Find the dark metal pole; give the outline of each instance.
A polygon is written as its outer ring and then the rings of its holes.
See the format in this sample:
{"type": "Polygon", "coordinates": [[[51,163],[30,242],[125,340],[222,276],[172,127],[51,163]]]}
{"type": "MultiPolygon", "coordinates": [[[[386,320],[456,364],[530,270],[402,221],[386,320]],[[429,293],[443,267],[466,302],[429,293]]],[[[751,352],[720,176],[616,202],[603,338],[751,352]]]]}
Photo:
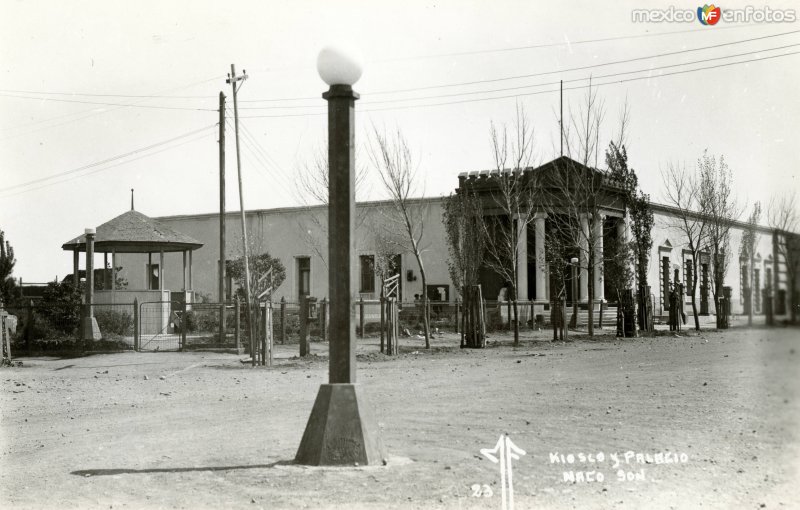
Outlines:
{"type": "Polygon", "coordinates": [[[225,284],[226,268],[225,269],[226,250],[225,199],[225,98],[224,92],[219,92],[219,171],[220,205],[219,231],[220,240],[219,263],[218,272],[219,276],[218,287],[219,313],[220,313],[219,328],[219,339],[220,345],[224,345],[226,339],[225,302],[225,284]]]}
{"type": "Polygon", "coordinates": [[[329,248],[330,336],[329,383],[356,383],[354,310],[352,300],[352,258],[355,252],[354,234],[355,226],[355,182],[354,175],[355,161],[354,146],[355,102],[360,96],[348,85],[331,85],[329,90],[322,97],[328,101],[329,162],[329,248]]]}

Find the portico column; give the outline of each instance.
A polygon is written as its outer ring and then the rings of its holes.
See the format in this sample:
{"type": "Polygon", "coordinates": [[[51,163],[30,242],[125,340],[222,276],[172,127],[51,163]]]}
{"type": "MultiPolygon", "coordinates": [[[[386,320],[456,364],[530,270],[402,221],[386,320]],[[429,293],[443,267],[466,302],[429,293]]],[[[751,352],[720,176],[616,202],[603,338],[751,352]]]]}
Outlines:
{"type": "Polygon", "coordinates": [[[580,275],[579,279],[580,287],[579,299],[582,303],[588,301],[588,232],[589,234],[588,218],[586,214],[581,214],[580,219],[581,237],[579,245],[580,267],[580,275]]]}
{"type": "Polygon", "coordinates": [[[603,222],[606,215],[598,214],[593,225],[594,231],[594,298],[597,300],[604,300],[604,278],[603,274],[604,268],[604,253],[603,230],[603,222]]]}
{"type": "Polygon", "coordinates": [[[163,249],[159,253],[159,269],[158,273],[159,283],[160,298],[158,299],[163,299],[164,283],[164,259],[165,259],[163,249]]]}
{"type": "Polygon", "coordinates": [[[79,253],[78,249],[73,249],[73,282],[76,287],[80,284],[79,274],[79,253]]]}
{"type": "Polygon", "coordinates": [[[112,248],[111,277],[112,302],[112,303],[116,303],[116,269],[117,265],[116,252],[116,248],[112,248]]]}
{"type": "Polygon", "coordinates": [[[520,216],[517,214],[515,219],[517,223],[518,234],[517,239],[517,278],[516,287],[517,291],[515,299],[520,300],[528,300],[528,290],[527,237],[527,225],[520,221],[520,216]]]}
{"type": "Polygon", "coordinates": [[[535,299],[538,301],[547,301],[546,288],[546,277],[545,244],[545,227],[546,213],[537,213],[534,217],[535,235],[535,263],[536,271],[535,276],[536,280],[536,292],[535,299]]]}

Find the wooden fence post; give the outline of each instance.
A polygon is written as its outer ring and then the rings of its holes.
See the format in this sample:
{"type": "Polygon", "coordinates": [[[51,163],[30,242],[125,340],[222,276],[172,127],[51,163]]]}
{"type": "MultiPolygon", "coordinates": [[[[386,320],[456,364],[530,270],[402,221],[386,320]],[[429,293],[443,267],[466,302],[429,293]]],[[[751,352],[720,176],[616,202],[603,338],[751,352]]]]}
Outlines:
{"type": "Polygon", "coordinates": [[[320,305],[320,312],[319,317],[320,325],[319,323],[321,337],[321,341],[324,342],[326,341],[327,317],[327,298],[322,298],[320,305]]]}
{"type": "Polygon", "coordinates": [[[284,344],[286,340],[286,324],[285,320],[286,314],[286,301],[285,297],[281,297],[280,311],[281,315],[280,320],[280,343],[284,344]]]}
{"type": "Polygon", "coordinates": [[[273,305],[271,300],[267,302],[267,307],[265,311],[265,329],[266,335],[267,365],[268,367],[272,367],[273,361],[273,348],[274,344],[273,323],[273,305]]]}
{"type": "Polygon", "coordinates": [[[383,353],[385,352],[385,326],[386,328],[385,319],[385,297],[381,296],[379,302],[380,300],[380,352],[383,353]]]}
{"type": "Polygon", "coordinates": [[[186,300],[187,296],[184,292],[184,298],[181,304],[181,329],[180,350],[186,349],[187,333],[187,315],[187,305],[186,300]]]}
{"type": "Polygon", "coordinates": [[[304,357],[309,354],[308,333],[308,296],[300,296],[299,319],[299,331],[300,336],[299,343],[299,356],[304,357]]]}
{"type": "Polygon", "coordinates": [[[363,296],[360,296],[359,301],[359,318],[360,338],[364,339],[364,305],[363,296]]]}
{"type": "Polygon", "coordinates": [[[388,297],[385,302],[386,320],[386,355],[394,355],[396,351],[396,339],[393,334],[393,328],[394,330],[392,307],[394,298],[388,297]]]}
{"type": "Polygon", "coordinates": [[[264,302],[264,307],[263,312],[261,318],[262,326],[261,328],[263,331],[260,337],[261,346],[260,361],[261,366],[266,366],[267,362],[267,353],[268,335],[267,331],[268,321],[268,311],[269,302],[264,302]]]}
{"type": "Polygon", "coordinates": [[[34,325],[34,315],[33,311],[34,307],[34,303],[33,300],[29,300],[29,305],[27,308],[27,317],[25,335],[26,351],[30,352],[30,342],[32,337],[34,325]]]}
{"type": "Polygon", "coordinates": [[[234,335],[236,344],[237,352],[241,354],[242,353],[241,340],[241,331],[240,304],[240,297],[237,295],[234,302],[235,329],[234,335]]]}
{"type": "Polygon", "coordinates": [[[134,346],[134,351],[138,352],[140,347],[140,316],[139,309],[138,298],[134,298],[133,308],[134,308],[133,314],[134,330],[134,337],[133,342],[134,346]]]}

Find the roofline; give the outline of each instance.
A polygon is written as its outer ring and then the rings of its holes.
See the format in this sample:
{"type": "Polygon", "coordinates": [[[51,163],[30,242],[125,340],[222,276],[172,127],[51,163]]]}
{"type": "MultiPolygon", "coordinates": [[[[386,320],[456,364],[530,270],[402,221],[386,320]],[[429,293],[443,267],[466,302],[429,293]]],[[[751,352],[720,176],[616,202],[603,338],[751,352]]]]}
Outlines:
{"type": "MultiPolygon", "coordinates": [[[[307,206],[295,206],[265,209],[246,210],[245,215],[278,214],[296,211],[313,211],[326,209],[328,205],[322,204],[307,206]]],[[[187,214],[154,217],[155,220],[182,220],[216,218],[220,217],[218,212],[209,213],[187,214]]],[[[674,215],[682,214],[681,210],[676,207],[651,201],[650,204],[653,211],[674,215]]],[[[375,200],[373,201],[364,201],[355,203],[357,207],[376,207],[392,205],[392,200],[375,200]]],[[[439,196],[437,197],[416,197],[408,200],[412,204],[441,202],[447,197],[439,196]]],[[[764,225],[757,225],[757,230],[763,233],[771,233],[777,231],[784,234],[794,235],[797,233],[786,232],[764,225]]],[[[748,228],[748,222],[739,220],[732,220],[732,226],[742,228],[748,228]]],[[[226,217],[240,214],[239,210],[234,211],[226,211],[226,217]]],[[[700,213],[694,212],[693,213],[700,217],[700,213]]]]}
{"type": "MultiPolygon", "coordinates": [[[[323,210],[327,208],[327,204],[319,204],[307,206],[295,206],[266,209],[245,210],[245,215],[273,214],[277,214],[295,211],[308,211],[323,210]]],[[[212,213],[204,213],[161,216],[152,218],[161,221],[168,220],[216,218],[220,217],[217,211],[212,213]]],[[[392,200],[377,200],[373,201],[364,201],[355,203],[357,207],[376,207],[390,205],[394,204],[392,200]]],[[[412,204],[442,202],[446,197],[442,196],[437,197],[418,197],[407,199],[412,204]]],[[[226,211],[226,217],[241,214],[239,209],[234,211],[226,211]]]]}
{"type": "MultiPolygon", "coordinates": [[[[679,216],[683,214],[682,210],[676,207],[664,204],[659,204],[654,202],[650,202],[650,205],[654,212],[660,212],[679,216]]],[[[762,233],[772,233],[777,231],[780,233],[793,234],[789,232],[783,232],[778,229],[762,225],[756,225],[756,229],[762,233]]],[[[744,229],[750,228],[748,222],[740,220],[731,220],[730,225],[744,229]]],[[[696,218],[702,217],[702,214],[695,211],[690,211],[688,212],[696,218]]]]}

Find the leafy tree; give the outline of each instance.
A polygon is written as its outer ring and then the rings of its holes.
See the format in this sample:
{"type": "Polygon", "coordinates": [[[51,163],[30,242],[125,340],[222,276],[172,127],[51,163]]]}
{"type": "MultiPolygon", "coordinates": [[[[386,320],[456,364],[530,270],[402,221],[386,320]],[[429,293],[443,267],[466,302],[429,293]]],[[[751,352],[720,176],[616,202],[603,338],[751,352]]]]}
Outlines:
{"type": "MultiPolygon", "coordinates": [[[[249,261],[251,285],[251,301],[255,303],[259,296],[271,287],[273,291],[279,287],[285,279],[286,275],[286,269],[282,262],[278,259],[273,257],[268,253],[249,255],[249,261]],[[268,274],[271,269],[271,278],[261,278],[268,274]]],[[[244,257],[240,257],[232,261],[228,261],[226,268],[226,273],[236,280],[239,287],[236,292],[239,296],[244,297],[245,281],[245,272],[244,257]]]]}
{"type": "MultiPolygon", "coordinates": [[[[605,280],[609,282],[617,293],[617,297],[621,296],[623,290],[631,287],[633,282],[633,273],[631,269],[635,243],[629,243],[623,238],[615,238],[614,242],[609,244],[604,250],[611,257],[605,257],[605,280]]],[[[626,149],[624,145],[619,146],[612,140],[606,152],[606,162],[610,176],[620,184],[623,189],[623,201],[627,217],[638,190],[638,178],[634,170],[628,167],[626,149]]]]}
{"type": "MultiPolygon", "coordinates": [[[[635,276],[640,292],[640,296],[648,296],[644,291],[648,284],[647,280],[650,251],[652,247],[652,232],[654,225],[654,216],[651,208],[649,195],[642,192],[639,186],[638,177],[634,169],[628,166],[628,158],[625,145],[611,141],[606,152],[606,163],[612,177],[621,183],[624,192],[623,199],[632,237],[627,244],[618,241],[611,249],[612,258],[607,276],[618,289],[630,286],[635,276]],[[630,260],[635,261],[635,275],[630,272],[630,260]]],[[[644,330],[647,326],[644,310],[647,301],[639,301],[639,327],[644,330]]]]}
{"type": "Polygon", "coordinates": [[[12,276],[14,267],[16,262],[14,255],[14,251],[9,241],[5,240],[5,233],[0,229],[0,300],[7,305],[11,304],[19,295],[19,290],[12,276]]]}
{"type": "Polygon", "coordinates": [[[62,333],[71,334],[75,332],[80,325],[83,290],[82,284],[77,286],[70,281],[50,282],[43,291],[41,300],[36,307],[38,316],[44,319],[56,330],[62,333]]]}
{"type": "MultiPolygon", "coordinates": [[[[445,228],[449,255],[448,260],[448,270],[456,291],[461,296],[465,313],[473,309],[475,295],[467,289],[478,284],[480,268],[483,262],[486,245],[486,240],[483,230],[483,209],[480,201],[474,194],[466,190],[460,193],[451,195],[444,200],[443,221],[445,228]]],[[[473,331],[467,334],[466,345],[472,346],[484,344],[476,339],[473,331]]],[[[465,345],[465,330],[461,327],[462,341],[462,346],[465,345]]]]}

